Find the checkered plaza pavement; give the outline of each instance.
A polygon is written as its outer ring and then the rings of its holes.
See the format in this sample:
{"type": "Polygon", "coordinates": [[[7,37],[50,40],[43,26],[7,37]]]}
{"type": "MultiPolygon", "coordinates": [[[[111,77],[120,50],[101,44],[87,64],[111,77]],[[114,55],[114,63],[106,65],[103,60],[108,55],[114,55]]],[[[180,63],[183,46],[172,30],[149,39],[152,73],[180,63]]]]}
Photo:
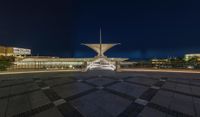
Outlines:
{"type": "Polygon", "coordinates": [[[78,73],[41,73],[9,75],[0,75],[0,117],[27,117],[31,116],[36,117],[200,117],[200,74],[167,73],[157,73],[123,72],[119,73],[106,71],[92,71],[94,72],[78,73]]]}

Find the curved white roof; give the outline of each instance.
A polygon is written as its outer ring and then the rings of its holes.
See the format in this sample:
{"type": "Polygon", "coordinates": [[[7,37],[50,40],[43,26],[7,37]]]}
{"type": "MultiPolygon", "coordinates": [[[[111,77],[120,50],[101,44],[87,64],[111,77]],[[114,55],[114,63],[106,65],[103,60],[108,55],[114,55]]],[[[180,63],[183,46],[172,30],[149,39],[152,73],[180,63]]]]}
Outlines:
{"type": "Polygon", "coordinates": [[[81,44],[84,45],[92,49],[96,52],[97,52],[98,56],[104,56],[104,53],[111,48],[119,44],[120,43],[116,43],[112,44],[81,44]]]}

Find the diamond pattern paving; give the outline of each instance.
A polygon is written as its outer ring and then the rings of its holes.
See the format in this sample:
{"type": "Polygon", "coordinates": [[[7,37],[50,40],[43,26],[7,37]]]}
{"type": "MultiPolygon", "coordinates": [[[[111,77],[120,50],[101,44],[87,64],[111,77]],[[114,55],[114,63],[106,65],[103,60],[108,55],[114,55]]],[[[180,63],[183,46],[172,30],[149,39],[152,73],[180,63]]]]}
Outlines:
{"type": "Polygon", "coordinates": [[[124,82],[120,83],[118,83],[113,85],[109,87],[108,88],[112,90],[119,91],[117,92],[125,93],[126,94],[137,98],[141,95],[142,95],[143,92],[149,88],[147,87],[145,87],[140,85],[132,84],[124,82]]]}
{"type": "Polygon", "coordinates": [[[68,84],[66,85],[58,86],[53,88],[58,94],[60,97],[65,98],[75,95],[88,90],[92,88],[92,87],[86,84],[77,82],[77,83],[68,84]]]}
{"type": "Polygon", "coordinates": [[[86,81],[88,82],[98,86],[102,86],[112,82],[114,82],[114,80],[107,78],[93,78],[95,79],[90,79],[86,81]]]}
{"type": "Polygon", "coordinates": [[[131,102],[131,101],[124,99],[123,98],[107,92],[103,91],[97,91],[97,92],[84,96],[81,98],[75,100],[71,102],[84,116],[95,117],[99,117],[103,116],[107,117],[112,116],[116,116],[124,110],[131,102]],[[101,113],[103,114],[98,115],[95,113],[101,113]]]}
{"type": "Polygon", "coordinates": [[[0,75],[0,117],[53,117],[138,117],[192,117],[200,117],[200,78],[200,74],[192,74],[188,75],[179,73],[169,73],[165,74],[159,73],[153,73],[149,74],[144,72],[140,73],[128,73],[119,72],[121,73],[106,71],[91,71],[93,72],[80,73],[76,72],[72,73],[48,73],[5,75],[0,75]]]}

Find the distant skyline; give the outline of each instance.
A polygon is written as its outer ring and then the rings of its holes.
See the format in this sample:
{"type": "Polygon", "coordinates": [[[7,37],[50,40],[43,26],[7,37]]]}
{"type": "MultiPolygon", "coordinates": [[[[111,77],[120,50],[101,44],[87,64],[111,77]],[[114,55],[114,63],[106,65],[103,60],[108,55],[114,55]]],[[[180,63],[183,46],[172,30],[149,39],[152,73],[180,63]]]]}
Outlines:
{"type": "Polygon", "coordinates": [[[115,47],[104,54],[106,55],[116,57],[122,57],[142,59],[155,57],[156,58],[161,58],[178,56],[182,56],[187,53],[200,53],[200,46],[199,48],[200,40],[200,6],[199,8],[200,1],[196,0],[170,0],[166,1],[156,0],[126,0],[122,1],[116,0],[103,0],[99,1],[89,0],[36,0],[32,1],[22,0],[2,0],[0,3],[0,45],[23,47],[32,49],[33,54],[67,57],[92,57],[97,54],[85,46],[79,45],[82,43],[98,43],[99,39],[99,27],[102,27],[102,35],[103,43],[121,43],[121,45],[115,47]]]}

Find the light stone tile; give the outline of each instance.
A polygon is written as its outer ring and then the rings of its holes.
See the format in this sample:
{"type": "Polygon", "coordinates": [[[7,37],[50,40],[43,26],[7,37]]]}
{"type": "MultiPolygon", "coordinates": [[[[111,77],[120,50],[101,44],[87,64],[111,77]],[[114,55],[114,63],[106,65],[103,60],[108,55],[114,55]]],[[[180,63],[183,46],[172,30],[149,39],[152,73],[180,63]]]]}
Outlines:
{"type": "Polygon", "coordinates": [[[84,80],[80,79],[76,81],[81,82],[84,80]]]}
{"type": "Polygon", "coordinates": [[[85,116],[94,117],[99,117],[99,113],[101,113],[106,117],[114,116],[112,117],[114,117],[118,115],[128,107],[131,103],[131,101],[125,99],[113,94],[100,90],[101,91],[97,91],[82,97],[74,100],[70,102],[76,108],[85,116]]]}
{"type": "Polygon", "coordinates": [[[190,96],[183,95],[175,93],[170,105],[170,109],[180,112],[188,114],[192,116],[194,116],[195,112],[194,114],[194,109],[192,97],[190,96]]]}
{"type": "Polygon", "coordinates": [[[5,113],[6,115],[6,110],[8,102],[8,99],[0,99],[0,117],[5,117],[6,116],[5,113]]]}
{"type": "Polygon", "coordinates": [[[192,91],[191,92],[192,94],[200,96],[200,87],[195,86],[191,86],[192,91]]]}
{"type": "Polygon", "coordinates": [[[81,98],[80,100],[76,100],[72,102],[73,106],[85,117],[113,117],[111,114],[97,105],[95,105],[92,103],[88,101],[83,101],[84,99],[82,100],[81,98]]]}
{"type": "Polygon", "coordinates": [[[167,107],[167,109],[173,97],[173,93],[171,92],[159,90],[156,94],[152,99],[151,102],[155,103],[161,106],[167,107]]]}
{"type": "Polygon", "coordinates": [[[176,81],[176,82],[188,84],[190,83],[190,79],[181,78],[177,78],[176,81]]]}
{"type": "Polygon", "coordinates": [[[166,117],[166,114],[157,110],[147,107],[145,107],[143,111],[137,116],[140,117],[166,117]]]}
{"type": "Polygon", "coordinates": [[[26,85],[22,84],[24,85],[20,85],[12,86],[11,89],[11,95],[12,95],[25,92],[27,90],[26,85]]]}
{"type": "Polygon", "coordinates": [[[5,88],[0,88],[0,97],[8,96],[10,93],[10,89],[12,88],[8,87],[3,87],[5,88]]]}
{"type": "Polygon", "coordinates": [[[191,93],[191,89],[189,85],[177,84],[176,87],[176,91],[182,92],[190,94],[191,93]]]}
{"type": "Polygon", "coordinates": [[[159,90],[161,88],[157,86],[151,86],[152,90],[153,89],[159,90]]]}
{"type": "Polygon", "coordinates": [[[109,87],[108,88],[112,90],[119,91],[117,92],[125,93],[126,94],[137,98],[143,94],[141,93],[144,93],[148,88],[143,86],[129,83],[123,82],[119,83],[113,85],[109,87]]]}
{"type": "Polygon", "coordinates": [[[67,77],[65,78],[57,78],[49,80],[44,81],[47,85],[51,86],[58,85],[70,82],[75,81],[72,79],[67,77]]]}
{"type": "Polygon", "coordinates": [[[60,100],[57,100],[53,102],[55,106],[58,106],[67,102],[63,99],[58,99],[60,100]]]}
{"type": "Polygon", "coordinates": [[[196,97],[193,98],[195,107],[197,114],[197,115],[195,116],[200,117],[200,98],[194,98],[196,97]]]}
{"type": "Polygon", "coordinates": [[[135,103],[139,104],[144,106],[148,104],[148,101],[147,100],[139,99],[139,98],[135,100],[135,103]]]}
{"type": "Polygon", "coordinates": [[[100,90],[104,89],[104,87],[102,86],[97,86],[99,87],[95,87],[100,90]]]}
{"type": "Polygon", "coordinates": [[[147,85],[152,85],[156,83],[158,81],[154,79],[151,79],[147,77],[145,78],[143,77],[139,78],[141,77],[137,78],[131,78],[126,81],[129,81],[139,83],[147,85]]]}
{"type": "Polygon", "coordinates": [[[95,79],[91,79],[87,80],[87,82],[100,86],[105,85],[109,83],[114,82],[114,80],[107,78],[93,78],[95,79]]]}
{"type": "Polygon", "coordinates": [[[176,86],[176,83],[168,82],[167,82],[161,87],[164,88],[172,90],[175,90],[176,86]]]}
{"type": "Polygon", "coordinates": [[[63,98],[69,97],[70,96],[75,95],[82,92],[92,89],[92,87],[88,85],[83,83],[78,82],[76,83],[68,84],[60,86],[55,87],[53,88],[55,92],[56,91],[58,94],[58,95],[62,97],[63,98]]]}
{"type": "Polygon", "coordinates": [[[51,102],[42,91],[35,91],[37,92],[33,92],[28,94],[31,106],[32,109],[45,105],[49,103],[51,103],[51,102]]]}
{"type": "Polygon", "coordinates": [[[19,95],[17,96],[11,97],[8,104],[7,116],[13,116],[13,115],[28,111],[29,110],[31,109],[31,106],[27,95],[19,95]]]}
{"type": "Polygon", "coordinates": [[[40,88],[37,84],[33,83],[29,83],[25,85],[26,87],[26,91],[30,91],[40,89],[40,88]]]}
{"type": "Polygon", "coordinates": [[[47,87],[43,87],[40,89],[45,90],[50,89],[50,87],[48,85],[47,87]]]}
{"type": "Polygon", "coordinates": [[[191,82],[189,83],[194,84],[200,86],[200,79],[194,79],[196,80],[191,80],[191,82]]]}
{"type": "Polygon", "coordinates": [[[18,83],[20,81],[18,80],[5,80],[7,81],[2,81],[0,85],[1,87],[10,85],[14,85],[18,83]]]}

